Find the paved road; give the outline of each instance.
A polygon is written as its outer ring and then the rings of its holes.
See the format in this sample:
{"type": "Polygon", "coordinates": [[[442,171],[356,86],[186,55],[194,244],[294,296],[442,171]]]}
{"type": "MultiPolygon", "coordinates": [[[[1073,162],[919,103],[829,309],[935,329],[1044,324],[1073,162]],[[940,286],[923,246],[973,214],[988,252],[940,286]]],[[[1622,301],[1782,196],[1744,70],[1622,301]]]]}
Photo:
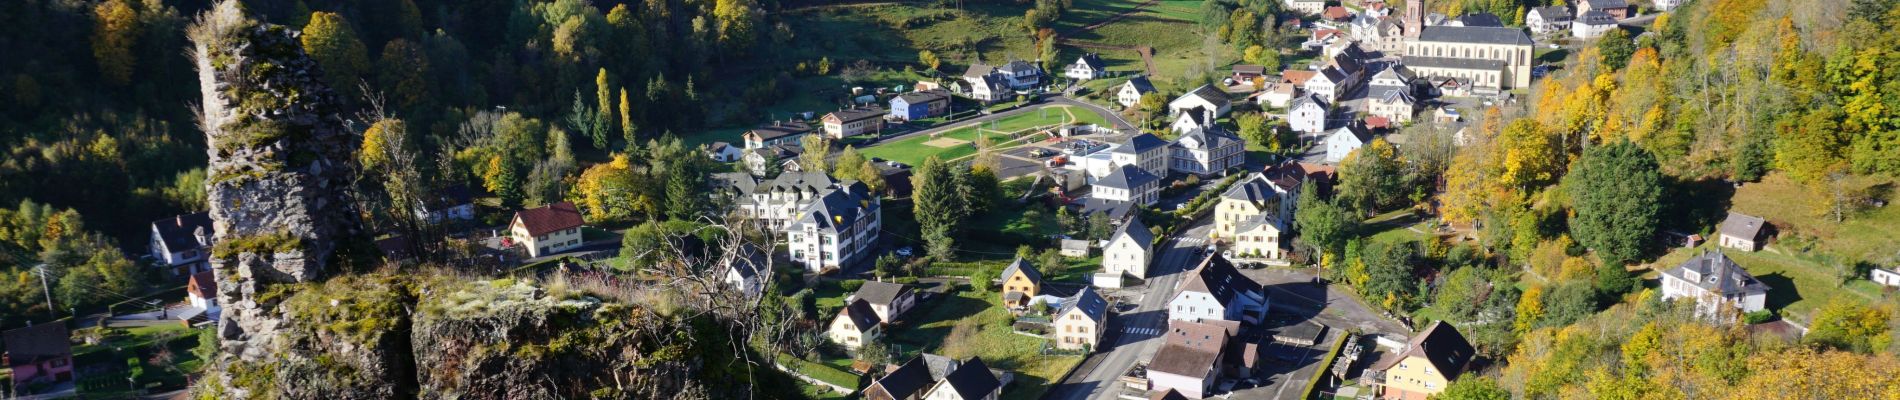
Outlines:
{"type": "Polygon", "coordinates": [[[1087,358],[1069,377],[1045,395],[1044,400],[1114,399],[1120,391],[1119,377],[1136,364],[1151,359],[1163,341],[1160,337],[1167,327],[1166,307],[1185,271],[1194,267],[1201,260],[1200,253],[1212,228],[1212,218],[1203,218],[1179,235],[1163,242],[1160,257],[1151,265],[1150,278],[1143,286],[1119,291],[1110,295],[1124,295],[1137,306],[1132,310],[1115,315],[1110,321],[1110,330],[1103,340],[1108,346],[1087,358]]]}

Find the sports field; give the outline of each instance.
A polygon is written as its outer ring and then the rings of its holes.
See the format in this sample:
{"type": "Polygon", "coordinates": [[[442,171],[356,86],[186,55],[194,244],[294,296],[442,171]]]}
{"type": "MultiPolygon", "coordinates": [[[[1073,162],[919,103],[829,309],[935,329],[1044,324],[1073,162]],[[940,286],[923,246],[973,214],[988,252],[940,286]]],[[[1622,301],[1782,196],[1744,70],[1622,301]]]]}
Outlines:
{"type": "Polygon", "coordinates": [[[975,142],[980,135],[988,137],[996,143],[1007,141],[1012,133],[1028,129],[1060,124],[1075,123],[1106,125],[1106,119],[1095,113],[1078,107],[1062,105],[1046,107],[992,121],[958,124],[957,128],[932,135],[918,135],[865,148],[860,151],[866,156],[885,159],[917,166],[932,155],[947,160],[968,156],[976,153],[975,142]]]}

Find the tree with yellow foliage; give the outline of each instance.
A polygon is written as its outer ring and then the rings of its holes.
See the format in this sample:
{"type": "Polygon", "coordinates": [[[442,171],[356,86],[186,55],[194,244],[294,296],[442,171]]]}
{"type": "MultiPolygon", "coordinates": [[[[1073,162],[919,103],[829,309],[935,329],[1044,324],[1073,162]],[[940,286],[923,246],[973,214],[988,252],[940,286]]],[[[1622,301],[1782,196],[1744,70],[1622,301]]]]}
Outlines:
{"type": "Polygon", "coordinates": [[[138,61],[132,50],[137,44],[141,30],[139,19],[139,12],[130,0],[107,0],[94,6],[94,31],[92,37],[92,46],[93,54],[98,63],[100,71],[107,81],[116,85],[128,84],[138,61]]]}
{"type": "Polygon", "coordinates": [[[1543,125],[1532,119],[1521,119],[1510,122],[1499,137],[1497,151],[1502,152],[1502,173],[1498,182],[1506,187],[1522,190],[1541,187],[1554,182],[1559,177],[1566,162],[1566,156],[1560,151],[1558,142],[1546,132],[1543,125]]]}
{"type": "Polygon", "coordinates": [[[390,161],[390,146],[400,146],[404,141],[405,130],[401,120],[385,119],[373,123],[365,132],[358,156],[360,165],[365,170],[374,170],[382,167],[390,161]]]}
{"type": "Polygon", "coordinates": [[[573,191],[574,196],[587,213],[590,221],[625,221],[630,219],[636,210],[634,202],[640,191],[631,160],[627,154],[617,153],[610,162],[593,165],[583,172],[573,191]]]}
{"type": "Polygon", "coordinates": [[[1544,306],[1542,302],[1542,297],[1544,290],[1541,285],[1533,285],[1523,292],[1515,309],[1516,318],[1513,324],[1513,330],[1521,335],[1530,331],[1544,315],[1544,306]]]}

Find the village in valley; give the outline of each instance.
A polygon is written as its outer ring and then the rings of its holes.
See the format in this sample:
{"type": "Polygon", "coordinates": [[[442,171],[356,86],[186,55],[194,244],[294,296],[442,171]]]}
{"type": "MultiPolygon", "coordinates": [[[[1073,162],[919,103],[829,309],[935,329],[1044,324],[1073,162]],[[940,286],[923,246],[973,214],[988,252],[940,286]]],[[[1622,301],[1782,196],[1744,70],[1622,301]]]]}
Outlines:
{"type": "MultiPolygon", "coordinates": [[[[1662,373],[1630,366],[1610,374],[1528,361],[1560,357],[1656,366],[1697,332],[1777,349],[1799,346],[1879,353],[1893,345],[1888,307],[1900,285],[1886,204],[1887,178],[1854,179],[1842,160],[1826,173],[1795,176],[1761,167],[1751,179],[1732,179],[1658,156],[1723,147],[1667,136],[1693,130],[1686,122],[1662,123],[1695,105],[1672,98],[1626,100],[1614,91],[1651,82],[1616,72],[1665,69],[1657,49],[1678,11],[1720,0],[1594,0],[1514,2],[1503,15],[1460,0],[1037,0],[1025,17],[1014,14],[1022,3],[970,5],[1013,34],[984,37],[993,27],[969,24],[963,4],[812,4],[784,10],[786,20],[841,24],[815,32],[760,26],[799,61],[734,111],[711,107],[725,125],[637,132],[625,87],[612,94],[602,67],[598,110],[574,92],[574,116],[524,122],[505,107],[470,109],[468,120],[491,119],[483,130],[445,122],[427,129],[472,137],[434,142],[467,147],[440,162],[460,179],[407,187],[400,162],[364,157],[365,174],[390,176],[376,186],[422,191],[378,215],[399,228],[373,229],[373,255],[391,270],[449,261],[481,283],[557,282],[565,306],[603,299],[663,303],[656,315],[679,319],[676,309],[742,307],[747,331],[727,344],[792,378],[783,398],[894,400],[1450,399],[1620,398],[1597,392],[1662,373]],[[1602,330],[1644,338],[1588,344],[1623,357],[1578,351],[1573,327],[1639,317],[1646,321],[1676,318],[1708,330],[1658,333],[1656,323],[1602,330]],[[572,152],[563,126],[610,128],[617,122],[626,132],[593,133],[596,151],[572,152]],[[898,39],[848,38],[847,27],[917,27],[898,39]],[[550,161],[518,161],[504,148],[525,142],[550,161]],[[893,50],[878,39],[958,52],[893,50]],[[508,137],[509,126],[534,126],[541,136],[508,137]],[[1823,206],[1789,206],[1812,193],[1823,206]],[[1841,339],[1841,328],[1873,339],[1841,339]],[[1568,380],[1537,380],[1564,370],[1568,380]]],[[[165,398],[184,395],[237,331],[233,320],[290,295],[235,286],[226,253],[297,245],[271,242],[220,243],[233,225],[219,212],[198,210],[150,221],[135,257],[155,283],[141,294],[48,282],[46,263],[24,273],[33,307],[60,320],[3,317],[7,372],[0,398],[165,398]],[[55,287],[110,292],[109,305],[54,305],[55,287]]],[[[1790,170],[1801,164],[1769,156],[1759,164],[1790,170]]],[[[660,98],[703,100],[684,78],[684,94],[660,98]]],[[[1784,121],[1769,130],[1800,131],[1802,123],[1784,121]]],[[[679,89],[655,78],[656,94],[679,89]]]]}

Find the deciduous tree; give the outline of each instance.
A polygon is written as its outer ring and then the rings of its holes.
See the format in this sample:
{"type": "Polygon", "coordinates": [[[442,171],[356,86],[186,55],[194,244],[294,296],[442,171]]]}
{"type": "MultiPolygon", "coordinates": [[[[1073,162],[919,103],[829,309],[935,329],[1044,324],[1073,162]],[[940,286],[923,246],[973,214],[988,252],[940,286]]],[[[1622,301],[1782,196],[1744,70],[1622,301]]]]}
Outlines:
{"type": "Polygon", "coordinates": [[[1576,210],[1571,229],[1578,242],[1594,250],[1605,265],[1620,269],[1623,264],[1637,259],[1655,234],[1661,217],[1662,183],[1659,167],[1654,157],[1640,147],[1624,140],[1610,145],[1591,148],[1582,158],[1576,171],[1566,178],[1566,189],[1576,210]]]}
{"type": "Polygon", "coordinates": [[[355,31],[341,15],[329,12],[315,12],[310,15],[310,20],[303,30],[300,39],[305,52],[323,68],[324,76],[330,87],[347,96],[355,96],[360,86],[361,80],[370,67],[367,50],[355,31]]]}

